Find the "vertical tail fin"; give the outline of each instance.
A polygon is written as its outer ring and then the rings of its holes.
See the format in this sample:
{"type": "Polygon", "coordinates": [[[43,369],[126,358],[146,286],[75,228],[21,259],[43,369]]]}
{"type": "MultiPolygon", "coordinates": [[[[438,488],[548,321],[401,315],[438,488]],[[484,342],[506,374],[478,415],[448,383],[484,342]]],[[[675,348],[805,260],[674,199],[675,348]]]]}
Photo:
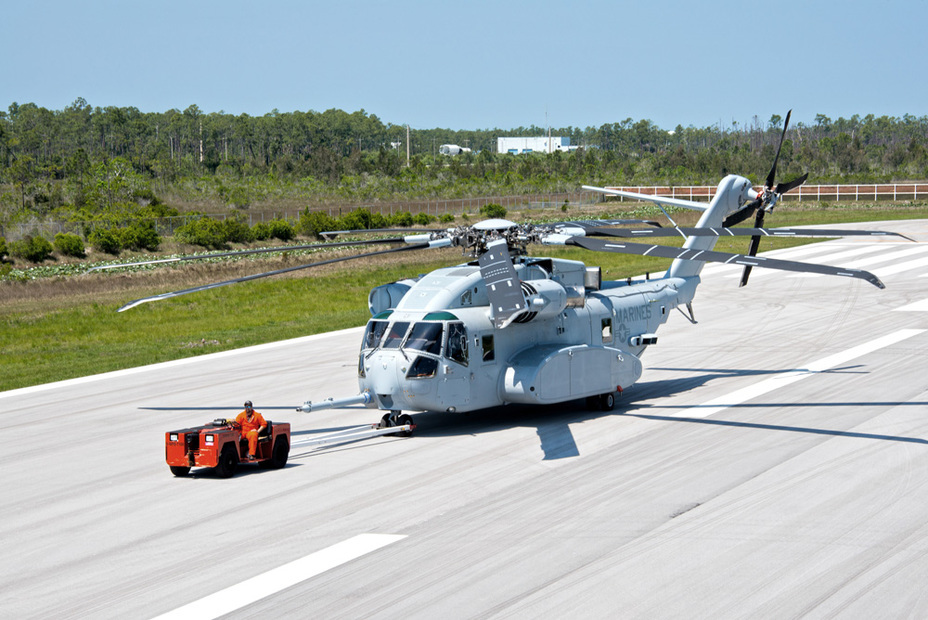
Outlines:
{"type": "MultiPolygon", "coordinates": [[[[727,215],[738,210],[748,201],[753,199],[756,193],[752,188],[752,184],[748,179],[735,175],[729,175],[720,181],[715,195],[699,220],[696,226],[704,228],[721,228],[727,215]]],[[[705,263],[697,260],[675,259],[667,273],[668,277],[678,277],[683,278],[694,277],[699,275],[705,263]]],[[[714,236],[691,236],[686,239],[683,248],[695,250],[713,250],[718,238],[714,236]]]]}

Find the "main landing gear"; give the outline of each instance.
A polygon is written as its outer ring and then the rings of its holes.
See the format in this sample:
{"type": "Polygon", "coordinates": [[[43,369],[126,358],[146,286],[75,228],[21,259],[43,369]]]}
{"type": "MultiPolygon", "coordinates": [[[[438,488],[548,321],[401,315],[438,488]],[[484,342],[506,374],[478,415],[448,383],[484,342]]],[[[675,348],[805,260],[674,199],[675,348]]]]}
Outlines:
{"type": "Polygon", "coordinates": [[[605,394],[591,396],[587,397],[586,402],[588,408],[594,409],[598,408],[603,411],[613,411],[615,404],[615,393],[610,392],[605,394]]]}

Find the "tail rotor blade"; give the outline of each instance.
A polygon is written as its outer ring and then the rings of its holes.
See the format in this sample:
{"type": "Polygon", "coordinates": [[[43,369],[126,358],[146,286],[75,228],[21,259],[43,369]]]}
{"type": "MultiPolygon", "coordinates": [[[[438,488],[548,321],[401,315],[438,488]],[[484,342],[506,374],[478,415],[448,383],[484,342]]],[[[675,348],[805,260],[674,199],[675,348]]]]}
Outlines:
{"type": "Polygon", "coordinates": [[[808,172],[800,177],[791,181],[777,184],[777,185],[774,191],[778,194],[783,194],[788,192],[795,188],[801,186],[805,182],[808,177],[808,172]]]}
{"type": "MultiPolygon", "coordinates": [[[[760,236],[756,235],[752,236],[748,256],[755,257],[759,248],[760,236]]],[[[739,286],[744,287],[747,283],[752,269],[752,265],[745,265],[739,286]]],[[[762,228],[766,211],[762,209],[758,209],[755,220],[755,224],[754,228],[762,228]]]]}
{"type": "Polygon", "coordinates": [[[765,185],[766,189],[772,188],[774,185],[778,160],[789,122],[791,114],[791,110],[789,110],[785,119],[784,126],[773,165],[767,177],[765,185]]]}

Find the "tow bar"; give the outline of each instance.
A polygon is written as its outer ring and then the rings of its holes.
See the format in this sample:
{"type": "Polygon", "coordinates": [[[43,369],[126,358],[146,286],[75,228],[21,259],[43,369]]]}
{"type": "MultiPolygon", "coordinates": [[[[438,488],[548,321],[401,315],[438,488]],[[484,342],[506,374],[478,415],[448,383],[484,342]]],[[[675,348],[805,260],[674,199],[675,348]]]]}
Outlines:
{"type": "Polygon", "coordinates": [[[386,435],[393,435],[408,436],[415,428],[416,424],[408,424],[382,428],[375,424],[354,427],[313,437],[293,441],[293,447],[317,447],[351,442],[386,435]]]}
{"type": "MultiPolygon", "coordinates": [[[[412,418],[407,415],[399,415],[399,411],[394,411],[384,416],[380,423],[347,428],[339,431],[323,434],[313,437],[293,441],[293,446],[313,447],[352,442],[385,435],[393,435],[401,437],[409,437],[417,426],[412,423],[412,418]]],[[[366,390],[358,395],[338,399],[330,398],[317,403],[307,401],[295,411],[306,413],[355,405],[367,405],[373,402],[373,396],[366,390]]]]}

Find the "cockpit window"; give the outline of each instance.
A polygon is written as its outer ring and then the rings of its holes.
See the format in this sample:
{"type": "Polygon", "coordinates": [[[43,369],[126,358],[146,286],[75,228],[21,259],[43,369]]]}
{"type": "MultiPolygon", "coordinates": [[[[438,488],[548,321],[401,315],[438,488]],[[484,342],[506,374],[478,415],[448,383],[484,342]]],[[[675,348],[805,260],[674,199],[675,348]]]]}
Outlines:
{"type": "Polygon", "coordinates": [[[380,342],[388,324],[387,321],[372,320],[368,323],[364,338],[364,348],[369,349],[376,348],[380,342]]]}
{"type": "Polygon", "coordinates": [[[421,322],[413,325],[411,332],[404,348],[418,350],[436,355],[439,355],[441,351],[443,323],[421,322]]]}
{"type": "Polygon", "coordinates": [[[463,365],[467,365],[468,361],[468,347],[466,330],[462,322],[452,322],[448,324],[448,338],[445,351],[446,357],[463,365]]]}
{"type": "Polygon", "coordinates": [[[383,342],[382,346],[384,349],[395,348],[399,348],[402,343],[410,324],[407,322],[396,322],[391,325],[383,342]]]}

